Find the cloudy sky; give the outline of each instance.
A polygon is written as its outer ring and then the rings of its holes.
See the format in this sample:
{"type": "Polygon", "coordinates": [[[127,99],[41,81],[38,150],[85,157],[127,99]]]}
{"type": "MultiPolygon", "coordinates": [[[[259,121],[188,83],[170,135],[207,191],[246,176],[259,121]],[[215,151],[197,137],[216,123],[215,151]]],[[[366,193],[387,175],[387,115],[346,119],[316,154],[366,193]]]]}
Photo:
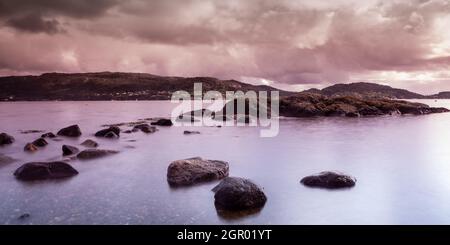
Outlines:
{"type": "Polygon", "coordinates": [[[48,72],[83,72],[106,71],[141,72],[163,75],[190,76],[212,76],[222,78],[232,78],[247,82],[269,84],[282,88],[297,90],[314,87],[323,87],[331,84],[363,81],[376,82],[409,89],[427,94],[450,89],[450,0],[385,1],[379,0],[331,1],[303,0],[209,0],[132,0],[128,1],[106,0],[0,0],[0,75],[14,75],[37,74],[48,72]]]}

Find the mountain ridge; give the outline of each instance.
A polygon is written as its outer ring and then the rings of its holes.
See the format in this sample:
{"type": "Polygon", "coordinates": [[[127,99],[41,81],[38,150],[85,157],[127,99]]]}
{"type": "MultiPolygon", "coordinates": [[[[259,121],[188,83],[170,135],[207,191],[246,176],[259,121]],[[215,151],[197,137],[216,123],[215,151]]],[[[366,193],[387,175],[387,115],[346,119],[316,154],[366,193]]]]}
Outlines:
{"type": "Polygon", "coordinates": [[[218,91],[223,94],[227,91],[279,91],[281,96],[288,96],[303,93],[310,93],[328,96],[354,96],[375,97],[395,99],[450,99],[450,92],[443,92],[433,95],[424,95],[403,89],[394,88],[389,86],[366,82],[343,84],[337,84],[321,89],[310,89],[300,92],[287,91],[264,85],[253,85],[234,80],[223,80],[212,77],[196,77],[162,76],[145,73],[111,72],[71,73],[60,73],[52,72],[39,75],[17,76],[10,76],[0,77],[0,101],[36,101],[59,100],[73,100],[77,101],[84,100],[169,100],[173,92],[183,90],[192,93],[194,83],[202,82],[203,92],[213,90],[218,91]]]}

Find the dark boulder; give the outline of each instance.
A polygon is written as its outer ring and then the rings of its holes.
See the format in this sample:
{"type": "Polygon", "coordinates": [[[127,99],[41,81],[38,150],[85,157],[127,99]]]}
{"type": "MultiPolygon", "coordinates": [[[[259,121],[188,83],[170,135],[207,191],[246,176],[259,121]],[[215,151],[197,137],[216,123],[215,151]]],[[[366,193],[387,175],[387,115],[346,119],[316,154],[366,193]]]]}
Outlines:
{"type": "Polygon", "coordinates": [[[217,186],[212,189],[213,192],[215,192],[214,199],[215,197],[215,204],[218,209],[221,209],[233,211],[237,211],[251,209],[256,209],[261,208],[266,204],[267,198],[261,188],[248,179],[233,177],[227,177],[220,182],[217,186]]]}
{"type": "Polygon", "coordinates": [[[79,152],[79,149],[76,147],[68,145],[63,145],[62,148],[63,156],[66,156],[75,154],[79,152]]]}
{"type": "Polygon", "coordinates": [[[47,132],[49,133],[42,134],[41,137],[42,138],[56,138],[56,135],[51,132],[47,132]]]}
{"type": "Polygon", "coordinates": [[[330,189],[347,188],[352,187],[356,184],[356,179],[350,176],[334,172],[330,172],[328,171],[326,172],[322,172],[316,175],[308,176],[303,178],[300,182],[306,186],[313,187],[317,187],[330,189]]]}
{"type": "Polygon", "coordinates": [[[186,130],[182,133],[186,135],[196,134],[200,134],[200,132],[198,131],[190,131],[186,130]]]}
{"type": "Polygon", "coordinates": [[[92,140],[88,139],[86,140],[82,143],[80,144],[83,146],[90,148],[95,148],[99,146],[100,145],[96,142],[92,140]]]}
{"type": "Polygon", "coordinates": [[[44,138],[40,138],[32,142],[32,144],[38,147],[44,147],[49,144],[48,143],[44,138]]]}
{"type": "Polygon", "coordinates": [[[24,151],[30,152],[34,152],[38,150],[38,148],[32,143],[27,143],[24,147],[24,151]]]}
{"type": "Polygon", "coordinates": [[[62,129],[58,131],[57,135],[69,137],[78,137],[82,135],[81,131],[78,125],[73,125],[62,129]]]}
{"type": "Polygon", "coordinates": [[[114,154],[118,153],[118,151],[109,150],[95,149],[89,149],[85,150],[81,151],[83,152],[78,153],[77,158],[82,160],[86,160],[95,159],[108,156],[114,154]]]}
{"type": "Polygon", "coordinates": [[[11,144],[15,141],[14,137],[11,136],[5,133],[1,133],[0,136],[0,146],[4,145],[11,144]]]}
{"type": "Polygon", "coordinates": [[[152,122],[151,125],[164,126],[172,126],[173,124],[171,120],[172,119],[160,119],[155,122],[152,122]]]}
{"type": "Polygon", "coordinates": [[[194,184],[204,182],[221,179],[229,175],[229,166],[227,162],[215,160],[209,160],[203,159],[199,157],[184,159],[175,161],[170,164],[167,171],[167,178],[170,185],[175,186],[185,186],[194,184]]]}
{"type": "Polygon", "coordinates": [[[157,131],[156,127],[152,126],[151,126],[148,124],[141,124],[134,126],[134,127],[132,131],[137,131],[139,130],[145,133],[153,133],[157,131]]]}
{"type": "Polygon", "coordinates": [[[26,181],[52,179],[64,178],[73,176],[78,174],[78,171],[76,170],[70,165],[64,162],[31,162],[23,165],[16,170],[14,174],[18,179],[26,181]]]}
{"type": "Polygon", "coordinates": [[[119,127],[115,126],[111,126],[111,127],[101,130],[97,132],[96,132],[95,136],[97,137],[101,137],[114,138],[116,136],[120,136],[120,131],[121,131],[119,127]],[[111,132],[115,134],[116,135],[111,134],[111,132]]]}

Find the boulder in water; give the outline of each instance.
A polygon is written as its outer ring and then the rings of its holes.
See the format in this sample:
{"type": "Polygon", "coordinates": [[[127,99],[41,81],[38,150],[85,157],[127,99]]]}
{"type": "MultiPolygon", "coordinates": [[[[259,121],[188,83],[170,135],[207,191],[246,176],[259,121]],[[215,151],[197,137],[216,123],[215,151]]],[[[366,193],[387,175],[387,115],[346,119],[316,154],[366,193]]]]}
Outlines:
{"type": "Polygon", "coordinates": [[[155,122],[152,122],[151,125],[166,126],[172,126],[173,124],[171,120],[172,119],[160,119],[155,122]]]}
{"type": "Polygon", "coordinates": [[[356,183],[356,179],[350,176],[334,172],[326,171],[327,172],[322,172],[316,175],[314,175],[308,176],[303,178],[300,182],[306,186],[313,187],[317,187],[330,189],[347,188],[355,186],[356,183]]]}
{"type": "Polygon", "coordinates": [[[78,171],[68,164],[64,162],[31,162],[23,165],[16,170],[14,174],[18,179],[26,181],[52,179],[64,178],[73,176],[78,174],[78,171]]]}
{"type": "Polygon", "coordinates": [[[86,149],[88,150],[84,150],[79,153],[78,152],[77,158],[83,160],[88,160],[95,159],[107,156],[118,153],[118,151],[109,150],[95,149],[86,149]]]}
{"type": "Polygon", "coordinates": [[[95,136],[98,137],[115,138],[116,136],[119,137],[120,135],[120,131],[121,131],[119,127],[115,126],[111,126],[111,127],[101,130],[97,132],[96,132],[95,136]],[[110,134],[113,133],[115,134],[110,134]]]}
{"type": "Polygon", "coordinates": [[[82,144],[81,142],[81,145],[89,148],[95,148],[99,146],[100,145],[96,142],[90,139],[85,140],[82,144]]]}
{"type": "Polygon", "coordinates": [[[33,145],[39,147],[44,147],[49,144],[48,143],[44,138],[40,138],[32,142],[33,145]]]}
{"type": "Polygon", "coordinates": [[[58,131],[57,135],[69,137],[78,137],[82,135],[81,131],[78,125],[71,125],[71,126],[64,128],[58,131]]]}
{"type": "Polygon", "coordinates": [[[267,200],[267,198],[262,189],[251,181],[247,179],[235,177],[227,177],[220,182],[217,186],[212,189],[213,192],[215,192],[214,199],[215,197],[215,204],[218,209],[230,210],[231,211],[236,211],[262,208],[267,200]]]}
{"type": "Polygon", "coordinates": [[[167,171],[167,178],[170,185],[175,186],[183,186],[192,185],[197,183],[206,182],[214,180],[218,180],[228,176],[229,172],[229,166],[227,162],[215,160],[209,160],[203,159],[199,157],[184,159],[175,161],[170,164],[167,171]]]}
{"type": "Polygon", "coordinates": [[[76,147],[68,145],[64,145],[62,146],[63,156],[65,156],[72,155],[78,153],[79,151],[80,150],[76,147]]]}
{"type": "Polygon", "coordinates": [[[14,143],[15,140],[14,137],[11,136],[5,133],[0,133],[0,146],[14,143]]]}

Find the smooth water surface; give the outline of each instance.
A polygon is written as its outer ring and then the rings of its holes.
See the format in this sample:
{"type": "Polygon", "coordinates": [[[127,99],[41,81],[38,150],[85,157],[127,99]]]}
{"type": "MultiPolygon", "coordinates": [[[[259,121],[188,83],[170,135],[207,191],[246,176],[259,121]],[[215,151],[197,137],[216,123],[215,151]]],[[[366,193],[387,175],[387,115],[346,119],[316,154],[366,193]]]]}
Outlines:
{"type": "MultiPolygon", "coordinates": [[[[161,128],[158,132],[148,135],[143,133],[123,134],[119,140],[96,139],[92,135],[104,124],[125,122],[150,117],[169,116],[174,105],[167,101],[133,102],[22,102],[0,103],[0,131],[9,133],[17,139],[12,146],[0,147],[0,153],[18,159],[15,163],[0,166],[0,223],[5,224],[450,224],[450,113],[419,116],[356,118],[281,119],[279,136],[271,138],[260,138],[258,127],[203,127],[190,129],[201,131],[201,135],[183,135],[184,127],[161,128]],[[248,178],[263,187],[269,201],[258,214],[232,219],[219,216],[214,207],[214,194],[211,190],[218,182],[177,189],[170,188],[166,180],[166,170],[171,161],[196,156],[227,161],[230,165],[230,175],[248,178]],[[61,160],[61,144],[77,145],[88,138],[94,139],[105,149],[119,150],[120,154],[94,161],[73,161],[69,162],[81,173],[75,177],[59,181],[19,182],[12,174],[21,164],[31,161],[61,160]],[[336,170],[355,176],[358,181],[354,188],[334,191],[306,188],[299,183],[301,177],[326,170],[336,170]],[[37,138],[41,134],[21,134],[20,130],[36,129],[54,132],[70,124],[79,124],[84,134],[78,139],[66,139],[52,142],[44,149],[32,154],[23,152],[23,145],[37,138]],[[24,213],[30,214],[30,218],[18,219],[24,213]]],[[[450,101],[422,101],[434,106],[450,106],[450,101]]]]}

